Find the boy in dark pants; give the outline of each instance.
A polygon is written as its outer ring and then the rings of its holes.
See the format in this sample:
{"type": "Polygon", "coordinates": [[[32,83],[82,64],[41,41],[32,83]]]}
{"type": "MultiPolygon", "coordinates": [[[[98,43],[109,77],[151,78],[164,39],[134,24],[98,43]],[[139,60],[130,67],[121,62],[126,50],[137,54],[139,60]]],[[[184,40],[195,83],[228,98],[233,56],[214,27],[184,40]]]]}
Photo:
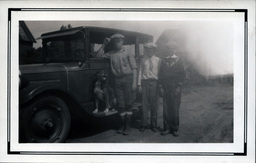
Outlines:
{"type": "Polygon", "coordinates": [[[105,38],[102,46],[97,53],[97,57],[109,58],[113,77],[114,81],[114,87],[117,103],[117,109],[122,120],[121,128],[116,132],[127,136],[130,132],[130,124],[132,113],[132,106],[135,99],[135,93],[137,86],[136,79],[137,81],[137,67],[135,59],[133,54],[129,53],[123,46],[124,40],[124,36],[120,34],[114,34],[110,38],[105,38]],[[111,51],[104,53],[104,50],[108,43],[111,43],[113,45],[111,51]]]}
{"type": "Polygon", "coordinates": [[[185,72],[183,64],[176,50],[176,46],[173,46],[168,48],[168,54],[162,61],[159,74],[159,79],[162,86],[163,96],[163,111],[164,131],[160,134],[165,135],[171,133],[175,136],[178,136],[179,118],[179,109],[181,101],[181,87],[185,76],[185,72]]]}
{"type": "Polygon", "coordinates": [[[144,45],[144,48],[145,56],[142,60],[140,66],[138,78],[138,84],[139,92],[142,92],[142,109],[141,122],[141,126],[140,131],[143,132],[146,128],[148,116],[148,110],[150,110],[151,118],[151,129],[153,132],[157,132],[157,119],[158,99],[158,92],[159,94],[158,87],[158,76],[161,60],[161,59],[155,56],[156,48],[158,47],[154,44],[152,43],[148,43],[144,45]]]}

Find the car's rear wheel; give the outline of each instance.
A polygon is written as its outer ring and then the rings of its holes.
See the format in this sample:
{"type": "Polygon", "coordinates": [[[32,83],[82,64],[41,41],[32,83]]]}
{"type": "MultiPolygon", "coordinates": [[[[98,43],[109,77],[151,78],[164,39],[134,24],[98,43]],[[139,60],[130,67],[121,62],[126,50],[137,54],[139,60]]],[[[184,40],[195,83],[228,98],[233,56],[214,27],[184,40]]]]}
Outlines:
{"type": "Polygon", "coordinates": [[[20,134],[21,142],[27,142],[44,143],[63,142],[66,138],[69,132],[71,120],[70,119],[70,113],[67,105],[61,98],[53,96],[48,96],[40,98],[27,107],[22,109],[20,112],[20,134]]]}

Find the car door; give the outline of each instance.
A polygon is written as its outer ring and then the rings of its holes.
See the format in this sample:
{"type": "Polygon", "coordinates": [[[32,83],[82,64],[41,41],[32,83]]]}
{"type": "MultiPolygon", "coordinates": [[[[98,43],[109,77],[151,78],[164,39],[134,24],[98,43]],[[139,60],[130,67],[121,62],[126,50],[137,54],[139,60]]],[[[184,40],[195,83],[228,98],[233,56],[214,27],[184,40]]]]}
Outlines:
{"type": "Polygon", "coordinates": [[[83,107],[82,108],[89,112],[91,112],[94,108],[94,90],[96,79],[96,74],[98,71],[105,70],[109,70],[109,63],[107,59],[99,58],[83,63],[79,63],[69,64],[68,77],[68,90],[79,104],[83,107]]]}

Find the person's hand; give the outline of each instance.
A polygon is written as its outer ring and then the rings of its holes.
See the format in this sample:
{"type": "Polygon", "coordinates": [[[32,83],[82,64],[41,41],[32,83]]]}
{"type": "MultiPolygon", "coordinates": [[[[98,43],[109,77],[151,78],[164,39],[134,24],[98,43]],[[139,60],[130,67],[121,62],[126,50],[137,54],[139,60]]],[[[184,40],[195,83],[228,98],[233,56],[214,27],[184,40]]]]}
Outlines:
{"type": "Polygon", "coordinates": [[[136,91],[137,87],[136,83],[133,83],[132,87],[132,91],[136,91]]]}
{"type": "Polygon", "coordinates": [[[179,87],[176,87],[175,92],[176,96],[177,95],[181,93],[181,86],[177,86],[179,87]]]}
{"type": "Polygon", "coordinates": [[[105,46],[110,42],[110,38],[105,38],[103,42],[104,47],[105,46]]]}
{"type": "Polygon", "coordinates": [[[114,105],[118,104],[117,103],[117,99],[115,97],[113,100],[114,105]]]}
{"type": "Polygon", "coordinates": [[[138,85],[138,90],[141,94],[142,90],[142,86],[140,85],[138,85]]]}
{"type": "Polygon", "coordinates": [[[163,88],[161,86],[159,89],[159,96],[162,97],[163,97],[163,88]]]}

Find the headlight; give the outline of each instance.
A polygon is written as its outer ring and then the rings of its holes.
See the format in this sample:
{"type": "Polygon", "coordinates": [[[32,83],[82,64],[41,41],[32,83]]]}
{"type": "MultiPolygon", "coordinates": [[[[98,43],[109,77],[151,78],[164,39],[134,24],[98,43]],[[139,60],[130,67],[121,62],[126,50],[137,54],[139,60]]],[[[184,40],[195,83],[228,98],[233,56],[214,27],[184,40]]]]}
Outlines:
{"type": "Polygon", "coordinates": [[[24,74],[23,76],[19,70],[19,88],[20,90],[24,88],[28,85],[28,81],[25,77],[24,74]]]}

